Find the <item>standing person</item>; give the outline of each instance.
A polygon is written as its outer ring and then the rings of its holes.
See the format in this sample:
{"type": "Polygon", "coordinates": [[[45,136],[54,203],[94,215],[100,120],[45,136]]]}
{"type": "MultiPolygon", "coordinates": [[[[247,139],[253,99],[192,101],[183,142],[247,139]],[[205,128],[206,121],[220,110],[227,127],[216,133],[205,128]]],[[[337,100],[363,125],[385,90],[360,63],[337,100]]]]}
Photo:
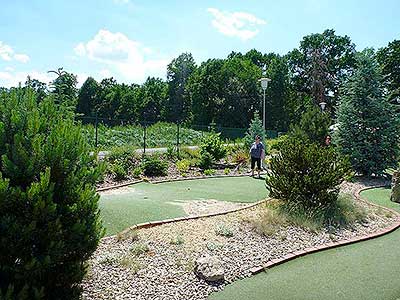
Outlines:
{"type": "Polygon", "coordinates": [[[254,174],[255,163],[257,163],[258,174],[258,178],[260,178],[261,164],[261,159],[264,155],[264,146],[261,141],[261,139],[259,135],[255,136],[255,141],[250,148],[251,162],[252,178],[254,174]]]}

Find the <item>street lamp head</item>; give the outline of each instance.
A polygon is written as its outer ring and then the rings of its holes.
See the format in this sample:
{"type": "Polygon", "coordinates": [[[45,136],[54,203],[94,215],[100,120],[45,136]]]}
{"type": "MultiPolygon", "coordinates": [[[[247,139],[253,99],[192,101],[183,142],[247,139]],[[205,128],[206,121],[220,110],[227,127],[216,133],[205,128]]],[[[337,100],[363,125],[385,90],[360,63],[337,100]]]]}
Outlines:
{"type": "Polygon", "coordinates": [[[321,108],[322,111],[324,111],[327,103],[325,102],[320,102],[319,104],[321,108]]]}
{"type": "Polygon", "coordinates": [[[263,90],[267,90],[266,89],[268,85],[268,82],[272,81],[271,80],[271,79],[264,77],[259,80],[261,82],[261,86],[263,90]]]}

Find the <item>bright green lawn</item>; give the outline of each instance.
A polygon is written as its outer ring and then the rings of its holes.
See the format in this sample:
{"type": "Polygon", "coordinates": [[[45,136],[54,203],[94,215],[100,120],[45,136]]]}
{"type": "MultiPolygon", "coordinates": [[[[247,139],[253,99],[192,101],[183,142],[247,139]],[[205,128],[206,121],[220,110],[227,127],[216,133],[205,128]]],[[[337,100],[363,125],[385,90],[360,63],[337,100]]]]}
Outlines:
{"type": "Polygon", "coordinates": [[[225,178],[215,178],[196,180],[179,181],[159,184],[141,183],[129,187],[130,191],[119,194],[111,195],[102,195],[100,201],[100,206],[103,223],[107,231],[106,235],[111,235],[121,231],[126,228],[135,224],[140,223],[184,216],[185,214],[178,202],[194,200],[204,200],[213,199],[234,202],[254,202],[266,198],[268,193],[265,187],[265,181],[246,177],[229,177],[225,178]]]}
{"type": "MultiPolygon", "coordinates": [[[[373,240],[325,251],[303,257],[273,268],[266,272],[244,280],[238,281],[226,287],[224,291],[211,295],[210,299],[219,300],[275,300],[279,299],[320,300],[343,299],[356,300],[395,300],[400,299],[400,229],[390,234],[373,240]]],[[[390,207],[400,211],[400,206],[389,201],[390,189],[374,189],[362,193],[363,197],[373,202],[390,207]]]]}

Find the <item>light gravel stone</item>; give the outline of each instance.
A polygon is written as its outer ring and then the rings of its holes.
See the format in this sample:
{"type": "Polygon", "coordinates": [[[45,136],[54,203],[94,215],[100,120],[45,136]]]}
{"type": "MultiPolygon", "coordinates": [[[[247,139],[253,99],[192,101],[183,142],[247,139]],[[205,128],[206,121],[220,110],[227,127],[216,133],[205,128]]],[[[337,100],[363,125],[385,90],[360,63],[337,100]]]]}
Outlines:
{"type": "MultiPolygon", "coordinates": [[[[359,205],[363,205],[369,214],[363,223],[355,223],[345,228],[327,228],[318,232],[314,232],[291,225],[280,227],[276,233],[270,236],[258,234],[250,221],[262,216],[263,205],[224,215],[180,222],[170,223],[155,227],[138,230],[139,239],[134,241],[130,239],[118,242],[115,238],[103,239],[90,261],[90,272],[82,283],[83,299],[124,299],[151,300],[155,299],[172,300],[180,299],[205,300],[211,293],[222,290],[224,286],[236,280],[251,276],[251,269],[264,264],[273,259],[280,258],[292,252],[336,241],[340,241],[372,233],[390,225],[395,221],[396,216],[385,213],[361,201],[359,205]],[[210,255],[220,262],[224,272],[224,281],[211,283],[197,276],[194,271],[197,258],[210,255]],[[146,243],[150,251],[134,256],[129,250],[141,243],[146,243]],[[216,234],[216,228],[222,224],[233,232],[233,237],[225,237],[216,234]],[[139,270],[121,265],[121,260],[129,255],[138,266],[139,270]]],[[[342,191],[352,193],[362,186],[368,186],[370,182],[344,183],[342,191]]]]}

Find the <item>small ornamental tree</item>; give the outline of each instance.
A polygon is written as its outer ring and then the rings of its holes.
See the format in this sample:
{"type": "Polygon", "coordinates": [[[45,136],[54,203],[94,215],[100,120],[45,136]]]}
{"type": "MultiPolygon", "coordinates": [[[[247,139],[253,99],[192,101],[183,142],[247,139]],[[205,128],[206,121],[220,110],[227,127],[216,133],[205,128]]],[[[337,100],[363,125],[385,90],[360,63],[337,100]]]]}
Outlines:
{"type": "Polygon", "coordinates": [[[290,211],[324,212],[329,210],[335,205],[338,198],[339,190],[339,186],[350,173],[350,166],[348,162],[337,154],[333,147],[324,147],[315,143],[310,143],[300,139],[289,138],[281,144],[279,153],[271,158],[270,165],[266,179],[266,184],[271,197],[282,200],[286,208],[290,211]]]}
{"type": "Polygon", "coordinates": [[[0,299],[78,299],[80,290],[79,285],[86,271],[86,261],[95,250],[103,233],[98,206],[99,195],[96,193],[95,184],[102,171],[89,154],[89,149],[86,141],[82,135],[82,129],[64,115],[65,111],[60,110],[53,99],[48,97],[38,104],[32,89],[22,94],[18,89],[10,93],[3,93],[0,97],[0,274],[0,299]]]}
{"type": "Polygon", "coordinates": [[[245,145],[247,148],[251,148],[250,147],[255,140],[255,138],[258,134],[261,138],[261,140],[264,144],[265,141],[265,137],[266,137],[265,131],[263,128],[262,122],[257,111],[256,111],[247,131],[245,137],[245,145]]]}
{"type": "Polygon", "coordinates": [[[301,139],[307,139],[308,141],[313,143],[324,144],[326,136],[329,134],[329,127],[331,124],[331,120],[328,114],[320,110],[316,105],[311,105],[307,110],[302,116],[299,124],[295,125],[291,128],[290,135],[296,138],[301,139]]]}
{"type": "Polygon", "coordinates": [[[337,143],[341,152],[346,155],[350,155],[350,160],[354,170],[360,174],[369,176],[373,174],[380,175],[389,167],[395,166],[399,152],[399,117],[396,113],[393,105],[391,105],[387,99],[383,97],[381,86],[382,79],[372,50],[366,50],[357,56],[357,68],[355,72],[344,85],[341,94],[338,110],[338,117],[339,129],[335,137],[337,143]]]}
{"type": "Polygon", "coordinates": [[[210,154],[213,160],[217,161],[225,157],[227,150],[220,137],[220,133],[211,133],[203,138],[202,142],[200,146],[200,154],[203,155],[206,153],[210,154]]]}

